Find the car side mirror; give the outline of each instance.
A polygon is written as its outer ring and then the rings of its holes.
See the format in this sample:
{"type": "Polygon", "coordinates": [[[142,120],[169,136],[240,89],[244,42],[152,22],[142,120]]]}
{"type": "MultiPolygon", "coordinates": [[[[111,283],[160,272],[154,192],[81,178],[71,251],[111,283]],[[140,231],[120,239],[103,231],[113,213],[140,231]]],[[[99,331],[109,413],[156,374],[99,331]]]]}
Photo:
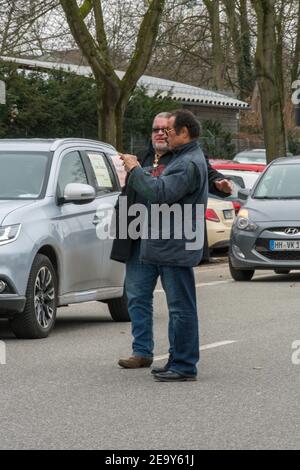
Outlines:
{"type": "Polygon", "coordinates": [[[83,204],[91,202],[95,199],[96,195],[95,189],[91,186],[87,184],[74,183],[70,183],[65,186],[63,198],[60,199],[60,203],[72,202],[76,204],[83,204]]]}
{"type": "Polygon", "coordinates": [[[246,201],[249,196],[251,192],[252,191],[248,188],[243,188],[238,191],[238,198],[244,201],[246,201]]]}

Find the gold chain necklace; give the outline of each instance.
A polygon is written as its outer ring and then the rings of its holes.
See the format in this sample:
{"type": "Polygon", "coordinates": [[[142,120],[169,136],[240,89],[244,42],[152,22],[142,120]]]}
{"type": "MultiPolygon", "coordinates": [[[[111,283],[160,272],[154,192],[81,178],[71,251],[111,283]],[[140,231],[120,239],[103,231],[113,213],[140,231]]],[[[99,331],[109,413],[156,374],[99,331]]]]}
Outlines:
{"type": "Polygon", "coordinates": [[[153,168],[157,168],[159,163],[160,155],[156,153],[154,157],[153,168]]]}

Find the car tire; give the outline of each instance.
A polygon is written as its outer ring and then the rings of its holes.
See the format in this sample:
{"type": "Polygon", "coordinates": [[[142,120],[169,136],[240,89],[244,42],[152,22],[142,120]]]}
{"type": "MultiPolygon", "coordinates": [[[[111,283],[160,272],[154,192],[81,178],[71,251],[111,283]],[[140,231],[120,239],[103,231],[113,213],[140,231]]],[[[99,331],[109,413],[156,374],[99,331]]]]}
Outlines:
{"type": "Polygon", "coordinates": [[[229,267],[232,278],[236,281],[250,281],[252,278],[255,272],[255,270],[249,269],[251,270],[246,270],[234,268],[232,265],[230,258],[229,259],[229,267]]]}
{"type": "Polygon", "coordinates": [[[290,272],[290,270],[288,269],[276,269],[273,271],[277,274],[289,274],[290,272]]]}
{"type": "Polygon", "coordinates": [[[128,312],[127,303],[127,298],[125,292],[124,292],[123,296],[119,298],[111,299],[107,300],[108,307],[111,315],[112,319],[117,322],[130,322],[131,320],[128,312]]]}
{"type": "Polygon", "coordinates": [[[38,254],[34,260],[29,276],[26,294],[26,304],[23,312],[15,315],[10,321],[11,328],[17,338],[24,339],[37,339],[46,338],[53,328],[56,320],[57,300],[58,287],[57,276],[52,264],[48,257],[38,254]]]}

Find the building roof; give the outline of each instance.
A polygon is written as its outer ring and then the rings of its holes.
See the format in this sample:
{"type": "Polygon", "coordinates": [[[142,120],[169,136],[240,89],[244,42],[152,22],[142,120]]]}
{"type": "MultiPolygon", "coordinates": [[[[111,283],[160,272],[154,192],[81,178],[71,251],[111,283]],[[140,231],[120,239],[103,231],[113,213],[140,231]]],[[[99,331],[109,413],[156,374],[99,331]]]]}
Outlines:
{"type": "MultiPolygon", "coordinates": [[[[184,103],[193,105],[237,109],[249,109],[250,105],[247,103],[214,91],[208,90],[174,81],[143,75],[138,81],[138,85],[146,88],[149,96],[153,96],[159,92],[159,96],[163,97],[171,93],[171,98],[180,103],[184,103]]],[[[66,72],[72,72],[78,75],[89,77],[93,76],[91,68],[87,66],[57,62],[53,62],[3,56],[0,56],[0,60],[17,63],[22,67],[32,69],[41,69],[62,70],[66,72]]],[[[122,79],[126,72],[115,71],[119,78],[122,79]]]]}

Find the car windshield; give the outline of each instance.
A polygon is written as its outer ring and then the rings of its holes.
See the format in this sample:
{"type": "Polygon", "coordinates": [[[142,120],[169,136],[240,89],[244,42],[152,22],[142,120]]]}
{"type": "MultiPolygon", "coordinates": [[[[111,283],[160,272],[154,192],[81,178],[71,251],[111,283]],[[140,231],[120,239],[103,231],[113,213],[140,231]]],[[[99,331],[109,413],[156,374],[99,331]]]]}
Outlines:
{"type": "Polygon", "coordinates": [[[245,153],[242,155],[235,155],[237,156],[233,159],[241,163],[245,163],[249,162],[253,163],[258,162],[262,163],[266,163],[266,157],[264,152],[260,152],[262,153],[245,153]]]}
{"type": "Polygon", "coordinates": [[[276,164],[270,166],[266,172],[262,176],[258,184],[252,197],[258,199],[300,199],[300,164],[276,164]]]}
{"type": "Polygon", "coordinates": [[[0,154],[0,199],[38,199],[41,195],[45,180],[50,154],[41,152],[2,152],[0,154]]]}

